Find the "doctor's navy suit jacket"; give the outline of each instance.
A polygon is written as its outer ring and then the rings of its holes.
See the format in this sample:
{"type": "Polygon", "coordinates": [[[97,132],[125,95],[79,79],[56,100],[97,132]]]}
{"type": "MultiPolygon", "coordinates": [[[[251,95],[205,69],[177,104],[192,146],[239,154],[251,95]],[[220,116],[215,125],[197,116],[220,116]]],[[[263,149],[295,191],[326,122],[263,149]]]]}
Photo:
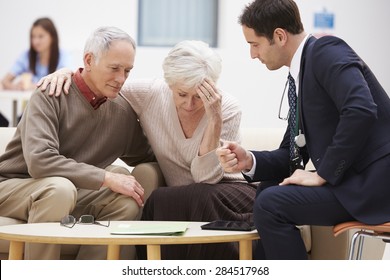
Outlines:
{"type": "MultiPolygon", "coordinates": [[[[333,36],[326,36],[319,39],[312,37],[308,39],[304,47],[301,61],[298,100],[300,127],[306,138],[306,146],[300,150],[305,162],[310,157],[319,175],[328,182],[324,187],[329,187],[334,193],[338,199],[356,220],[372,224],[390,221],[390,99],[369,68],[359,56],[342,40],[333,36]]],[[[268,152],[253,151],[257,163],[255,175],[252,181],[279,180],[289,176],[289,129],[288,127],[279,149],[268,152]]]]}

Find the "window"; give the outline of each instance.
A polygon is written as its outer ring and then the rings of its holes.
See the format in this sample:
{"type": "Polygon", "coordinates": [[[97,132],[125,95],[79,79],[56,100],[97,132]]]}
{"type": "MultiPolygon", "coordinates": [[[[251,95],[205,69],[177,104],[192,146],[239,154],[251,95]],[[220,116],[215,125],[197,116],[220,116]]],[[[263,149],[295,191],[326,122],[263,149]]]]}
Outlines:
{"type": "Polygon", "coordinates": [[[218,0],[139,0],[138,44],[141,46],[172,46],[183,40],[201,40],[207,43],[212,47],[217,47],[218,11],[218,0]]]}

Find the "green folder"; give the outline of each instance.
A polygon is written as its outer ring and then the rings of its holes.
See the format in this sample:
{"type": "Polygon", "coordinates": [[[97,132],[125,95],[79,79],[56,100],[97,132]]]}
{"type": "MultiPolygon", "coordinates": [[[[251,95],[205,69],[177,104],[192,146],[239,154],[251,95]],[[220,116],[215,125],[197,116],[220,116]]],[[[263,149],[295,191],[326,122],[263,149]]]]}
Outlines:
{"type": "Polygon", "coordinates": [[[189,223],[185,222],[156,222],[151,223],[129,222],[124,222],[112,228],[111,234],[122,235],[161,235],[165,236],[178,235],[182,235],[187,229],[189,223]]]}

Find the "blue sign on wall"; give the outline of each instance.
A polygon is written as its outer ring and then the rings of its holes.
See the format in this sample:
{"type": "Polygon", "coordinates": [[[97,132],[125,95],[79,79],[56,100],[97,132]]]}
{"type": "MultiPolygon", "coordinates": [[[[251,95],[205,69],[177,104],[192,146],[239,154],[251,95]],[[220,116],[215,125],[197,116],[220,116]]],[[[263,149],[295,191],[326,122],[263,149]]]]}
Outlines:
{"type": "Polygon", "coordinates": [[[324,29],[333,29],[334,27],[334,14],[332,13],[328,13],[325,9],[323,12],[315,13],[314,18],[314,26],[315,28],[324,29]]]}

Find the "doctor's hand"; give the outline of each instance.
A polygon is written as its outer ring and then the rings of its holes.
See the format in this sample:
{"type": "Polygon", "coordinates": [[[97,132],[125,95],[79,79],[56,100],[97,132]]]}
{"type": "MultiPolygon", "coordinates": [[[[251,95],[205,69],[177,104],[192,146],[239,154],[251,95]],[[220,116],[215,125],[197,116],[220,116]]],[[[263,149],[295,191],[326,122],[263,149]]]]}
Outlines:
{"type": "Polygon", "coordinates": [[[55,92],[55,96],[59,96],[61,93],[62,89],[64,89],[65,94],[68,94],[71,83],[71,78],[73,74],[72,70],[71,70],[67,68],[62,68],[46,76],[41,78],[38,82],[37,85],[41,90],[41,91],[45,91],[48,85],[50,84],[49,93],[49,95],[53,95],[55,92]]]}
{"type": "Polygon", "coordinates": [[[284,179],[280,184],[281,185],[292,185],[290,184],[305,186],[313,186],[313,187],[317,186],[321,186],[325,184],[326,180],[321,177],[316,173],[318,172],[312,172],[299,169],[298,169],[289,177],[284,179]]]}
{"type": "Polygon", "coordinates": [[[253,160],[252,156],[249,151],[246,150],[237,143],[225,141],[221,147],[217,148],[216,153],[218,157],[219,161],[225,172],[234,173],[244,171],[248,171],[252,168],[253,164],[253,160]]]}

